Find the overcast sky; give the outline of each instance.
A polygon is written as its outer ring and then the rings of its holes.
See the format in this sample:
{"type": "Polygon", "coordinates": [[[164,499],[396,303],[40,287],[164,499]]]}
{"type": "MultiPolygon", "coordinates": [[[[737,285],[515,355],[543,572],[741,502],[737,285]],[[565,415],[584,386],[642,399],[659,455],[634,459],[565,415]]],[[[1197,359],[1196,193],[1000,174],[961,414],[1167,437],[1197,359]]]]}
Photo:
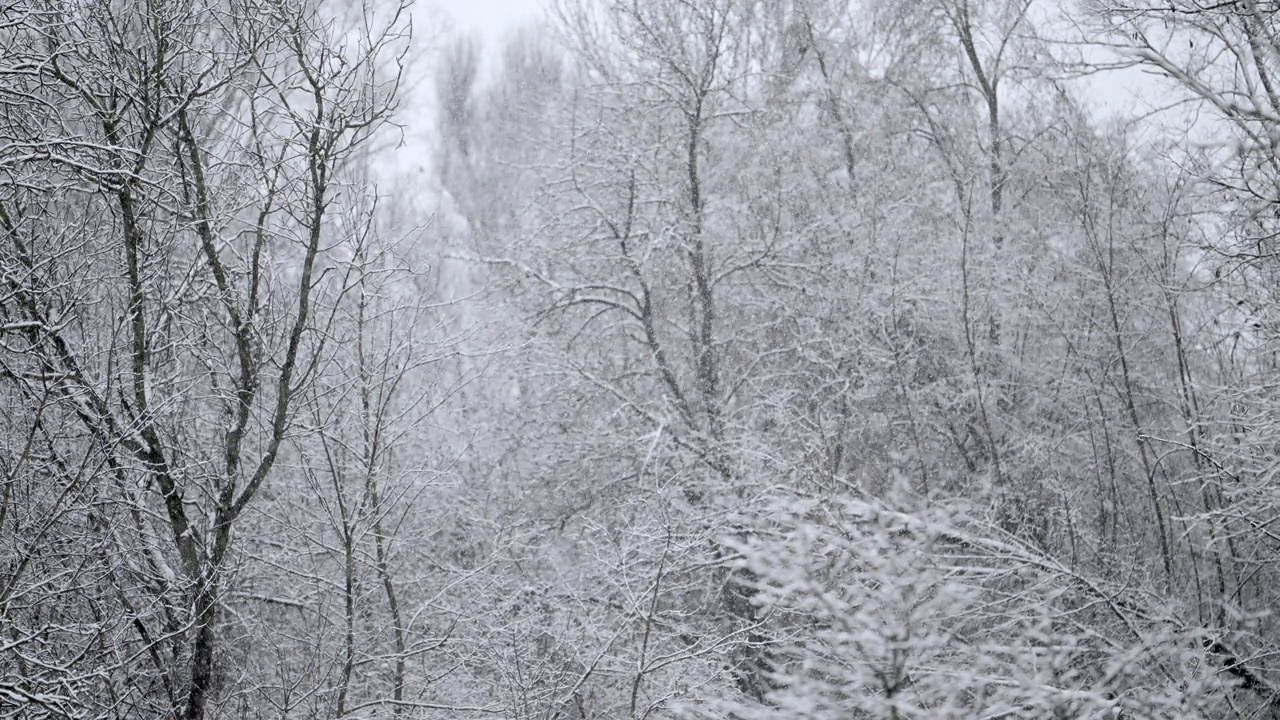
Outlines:
{"type": "Polygon", "coordinates": [[[518,26],[522,23],[537,17],[541,11],[542,4],[540,0],[434,0],[434,5],[454,22],[457,29],[476,33],[485,40],[486,47],[491,47],[505,32],[518,26]]]}
{"type": "Polygon", "coordinates": [[[481,40],[487,56],[498,49],[505,34],[539,17],[542,12],[542,0],[420,0],[413,8],[415,35],[418,49],[425,51],[423,57],[417,58],[403,88],[401,104],[397,119],[403,130],[398,149],[382,158],[376,170],[384,183],[406,174],[413,176],[427,171],[429,163],[429,149],[432,145],[431,134],[434,126],[431,78],[433,74],[434,48],[438,48],[443,40],[459,34],[473,34],[481,40]]]}

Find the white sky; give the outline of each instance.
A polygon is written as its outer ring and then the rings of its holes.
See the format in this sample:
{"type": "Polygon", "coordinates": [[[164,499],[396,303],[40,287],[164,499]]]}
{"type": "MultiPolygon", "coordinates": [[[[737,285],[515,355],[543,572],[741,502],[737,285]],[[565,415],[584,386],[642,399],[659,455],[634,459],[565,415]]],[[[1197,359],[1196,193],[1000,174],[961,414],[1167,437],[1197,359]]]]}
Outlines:
{"type": "Polygon", "coordinates": [[[486,48],[493,48],[506,32],[538,17],[542,10],[541,0],[433,0],[430,4],[439,12],[448,17],[458,31],[474,33],[482,38],[486,48]]]}
{"type": "Polygon", "coordinates": [[[415,45],[420,55],[413,58],[402,89],[401,104],[395,121],[403,128],[398,147],[380,159],[376,172],[382,183],[396,182],[397,178],[425,180],[430,162],[430,136],[432,131],[434,54],[448,39],[465,34],[475,35],[482,42],[482,57],[499,52],[504,36],[524,24],[537,20],[542,14],[542,0],[420,0],[413,7],[415,45]]]}

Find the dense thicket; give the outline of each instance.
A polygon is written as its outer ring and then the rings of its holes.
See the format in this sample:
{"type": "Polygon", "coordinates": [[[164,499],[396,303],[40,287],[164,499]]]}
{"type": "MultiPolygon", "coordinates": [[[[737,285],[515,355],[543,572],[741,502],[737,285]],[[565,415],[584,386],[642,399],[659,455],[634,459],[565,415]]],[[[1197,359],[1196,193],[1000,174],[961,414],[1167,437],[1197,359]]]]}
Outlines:
{"type": "Polygon", "coordinates": [[[564,0],[490,58],[471,40],[447,41],[436,55],[434,122],[394,115],[410,25],[400,6],[337,8],[298,2],[17,2],[0,13],[0,717],[996,718],[1247,718],[1280,716],[1276,458],[1276,203],[1280,201],[1279,9],[1265,3],[1038,6],[1029,0],[564,0]],[[1075,80],[1110,64],[1145,67],[1172,107],[1150,118],[1098,120],[1075,80]],[[433,140],[430,190],[389,192],[374,181],[389,121],[433,140]]]}

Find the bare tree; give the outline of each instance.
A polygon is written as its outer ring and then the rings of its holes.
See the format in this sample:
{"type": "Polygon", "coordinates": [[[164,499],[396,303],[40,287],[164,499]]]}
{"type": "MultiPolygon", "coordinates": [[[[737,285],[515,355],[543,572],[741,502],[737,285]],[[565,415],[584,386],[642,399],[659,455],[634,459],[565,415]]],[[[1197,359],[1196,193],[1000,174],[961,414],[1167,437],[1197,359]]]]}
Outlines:
{"type": "MultiPolygon", "coordinates": [[[[92,711],[135,704],[188,718],[203,718],[220,691],[219,626],[236,527],[271,478],[285,443],[298,432],[300,406],[336,344],[335,311],[352,288],[356,258],[368,239],[360,229],[334,221],[334,210],[354,202],[365,189],[343,181],[343,166],[385,121],[393,110],[406,31],[401,6],[370,13],[349,33],[310,4],[88,3],[55,6],[26,2],[6,7],[4,101],[31,103],[34,113],[6,116],[11,142],[0,159],[9,177],[0,200],[0,226],[4,235],[6,382],[18,396],[38,392],[78,426],[70,447],[93,447],[91,469],[81,481],[97,498],[84,515],[92,527],[101,506],[134,520],[102,528],[103,542],[125,556],[124,567],[136,580],[114,582],[118,595],[107,604],[50,595],[52,606],[99,617],[96,634],[136,633],[129,645],[87,652],[61,666],[64,673],[141,699],[86,691],[73,700],[92,711]],[[140,690],[134,658],[149,658],[164,693],[140,690]],[[134,647],[112,661],[100,654],[134,647]]],[[[42,634],[49,629],[35,614],[4,606],[13,632],[42,634]]],[[[17,648],[17,687],[35,682],[22,667],[49,667],[28,642],[17,648]]],[[[56,447],[51,460],[67,468],[64,483],[76,478],[67,450],[56,447]]]]}

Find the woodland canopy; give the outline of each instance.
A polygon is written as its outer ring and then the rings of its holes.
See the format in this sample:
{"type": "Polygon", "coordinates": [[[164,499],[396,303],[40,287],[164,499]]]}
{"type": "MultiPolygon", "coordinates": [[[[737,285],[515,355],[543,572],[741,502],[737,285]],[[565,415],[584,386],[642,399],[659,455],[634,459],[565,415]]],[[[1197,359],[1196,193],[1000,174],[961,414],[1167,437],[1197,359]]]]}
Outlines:
{"type": "Polygon", "coordinates": [[[0,0],[0,720],[120,718],[900,719],[973,718],[1280,719],[1280,5],[1273,2],[948,0],[560,0],[497,48],[436,32],[431,11],[390,0],[0,0]],[[1156,105],[1103,111],[1095,96],[1119,77],[1138,78],[1156,105]]]}

